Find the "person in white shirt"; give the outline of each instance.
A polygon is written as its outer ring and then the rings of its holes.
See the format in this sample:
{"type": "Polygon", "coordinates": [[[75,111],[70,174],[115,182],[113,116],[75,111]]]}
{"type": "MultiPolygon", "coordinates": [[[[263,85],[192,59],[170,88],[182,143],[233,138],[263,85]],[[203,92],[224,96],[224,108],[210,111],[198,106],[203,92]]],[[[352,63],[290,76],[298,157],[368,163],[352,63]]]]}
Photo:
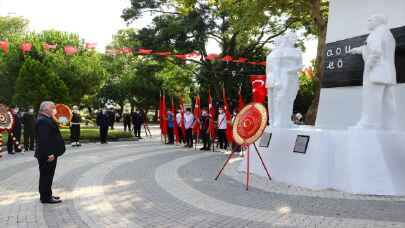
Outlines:
{"type": "Polygon", "coordinates": [[[183,133],[181,121],[181,111],[179,108],[178,111],[176,115],[176,121],[178,130],[179,140],[180,145],[183,141],[184,143],[184,138],[183,133]]]}
{"type": "Polygon", "coordinates": [[[192,148],[193,146],[193,142],[192,131],[194,123],[195,120],[190,108],[187,108],[187,109],[184,115],[184,124],[186,131],[186,143],[185,147],[189,147],[192,148]]]}
{"type": "Polygon", "coordinates": [[[226,137],[227,122],[225,113],[224,112],[223,108],[220,108],[219,111],[217,124],[218,132],[218,138],[220,146],[220,149],[227,149],[228,145],[228,143],[226,137]]]}

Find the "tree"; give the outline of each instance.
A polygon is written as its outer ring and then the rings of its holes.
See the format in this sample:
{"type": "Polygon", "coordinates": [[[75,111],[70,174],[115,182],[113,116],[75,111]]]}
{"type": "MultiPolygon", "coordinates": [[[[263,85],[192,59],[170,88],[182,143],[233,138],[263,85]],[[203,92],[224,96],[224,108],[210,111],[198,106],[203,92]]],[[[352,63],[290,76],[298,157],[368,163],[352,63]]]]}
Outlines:
{"type": "Polygon", "coordinates": [[[32,105],[35,107],[39,107],[40,103],[45,100],[50,100],[63,103],[69,102],[68,98],[68,89],[64,82],[59,78],[57,74],[47,67],[38,61],[28,57],[25,61],[20,70],[16,84],[16,91],[14,97],[14,103],[24,106],[28,106],[32,105]]]}
{"type": "MultiPolygon", "coordinates": [[[[152,25],[139,31],[133,38],[140,41],[140,46],[154,50],[169,51],[176,53],[186,53],[198,50],[201,56],[207,56],[206,43],[211,39],[218,42],[222,50],[222,56],[228,55],[248,58],[254,61],[264,61],[267,51],[265,45],[271,43],[272,39],[283,33],[288,29],[296,29],[296,23],[285,23],[280,14],[271,17],[263,23],[241,29],[233,22],[240,14],[242,7],[236,3],[237,7],[228,7],[229,2],[225,1],[169,0],[131,0],[131,7],[125,10],[122,17],[129,22],[136,20],[146,12],[157,13],[152,25]]],[[[241,85],[246,86],[243,91],[250,91],[250,83],[246,83],[248,80],[247,75],[264,73],[264,67],[236,64],[231,62],[209,61],[203,57],[197,60],[188,61],[197,65],[194,72],[197,82],[206,93],[209,87],[214,95],[220,97],[222,84],[227,90],[231,90],[230,97],[236,100],[237,88],[241,85]]],[[[180,65],[185,61],[173,60],[180,65]]]]}

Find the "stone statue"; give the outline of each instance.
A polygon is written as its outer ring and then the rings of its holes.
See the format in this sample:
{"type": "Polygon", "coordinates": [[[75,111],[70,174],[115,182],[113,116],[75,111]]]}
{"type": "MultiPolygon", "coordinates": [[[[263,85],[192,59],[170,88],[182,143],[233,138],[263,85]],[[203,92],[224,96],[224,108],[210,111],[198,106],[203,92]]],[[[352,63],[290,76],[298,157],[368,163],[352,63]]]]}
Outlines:
{"type": "Polygon", "coordinates": [[[268,90],[268,105],[270,126],[288,128],[293,126],[291,119],[293,112],[293,106],[299,87],[299,83],[298,72],[300,72],[303,66],[302,59],[302,52],[296,48],[295,45],[297,41],[297,37],[295,33],[290,33],[276,40],[275,49],[267,56],[266,71],[266,87],[268,90]]]}
{"type": "Polygon", "coordinates": [[[355,48],[350,51],[351,54],[361,54],[363,58],[365,65],[363,76],[362,105],[362,111],[360,120],[355,127],[362,128],[366,128],[379,129],[383,128],[390,129],[394,128],[396,123],[396,105],[394,91],[394,85],[397,84],[395,62],[395,52],[396,42],[390,30],[387,25],[387,18],[383,15],[373,15],[368,20],[368,24],[370,32],[365,45],[360,47],[355,48]]]}

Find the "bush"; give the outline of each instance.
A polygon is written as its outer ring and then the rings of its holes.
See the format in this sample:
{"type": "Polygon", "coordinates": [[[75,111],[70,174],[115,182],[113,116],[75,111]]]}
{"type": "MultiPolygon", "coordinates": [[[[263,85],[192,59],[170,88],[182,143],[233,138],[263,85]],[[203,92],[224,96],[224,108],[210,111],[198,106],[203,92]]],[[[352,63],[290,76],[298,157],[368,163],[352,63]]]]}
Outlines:
{"type": "MultiPolygon", "coordinates": [[[[98,141],[100,137],[99,136],[99,129],[97,128],[91,128],[81,127],[81,135],[80,139],[83,140],[98,141]]],[[[126,132],[117,130],[109,130],[108,135],[108,139],[111,140],[125,139],[132,138],[132,134],[130,132],[126,132]]],[[[63,137],[66,141],[70,141],[70,129],[68,128],[61,128],[61,133],[63,137]]]]}

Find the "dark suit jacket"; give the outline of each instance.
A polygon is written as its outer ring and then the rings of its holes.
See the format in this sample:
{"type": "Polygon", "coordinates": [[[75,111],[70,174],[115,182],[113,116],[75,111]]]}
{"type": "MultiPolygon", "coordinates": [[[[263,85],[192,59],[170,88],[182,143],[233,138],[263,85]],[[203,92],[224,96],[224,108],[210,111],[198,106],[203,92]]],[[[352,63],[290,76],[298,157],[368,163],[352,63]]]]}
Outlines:
{"type": "Polygon", "coordinates": [[[34,134],[35,123],[35,119],[34,114],[28,113],[24,113],[23,118],[22,116],[22,121],[24,125],[24,129],[25,135],[27,134],[29,135],[34,134]]]}
{"type": "Polygon", "coordinates": [[[59,128],[55,122],[49,117],[42,115],[40,115],[37,120],[35,128],[35,132],[36,140],[37,144],[35,153],[35,157],[42,161],[47,160],[49,155],[53,155],[57,157],[62,155],[65,151],[65,143],[59,130],[59,128]]]}

